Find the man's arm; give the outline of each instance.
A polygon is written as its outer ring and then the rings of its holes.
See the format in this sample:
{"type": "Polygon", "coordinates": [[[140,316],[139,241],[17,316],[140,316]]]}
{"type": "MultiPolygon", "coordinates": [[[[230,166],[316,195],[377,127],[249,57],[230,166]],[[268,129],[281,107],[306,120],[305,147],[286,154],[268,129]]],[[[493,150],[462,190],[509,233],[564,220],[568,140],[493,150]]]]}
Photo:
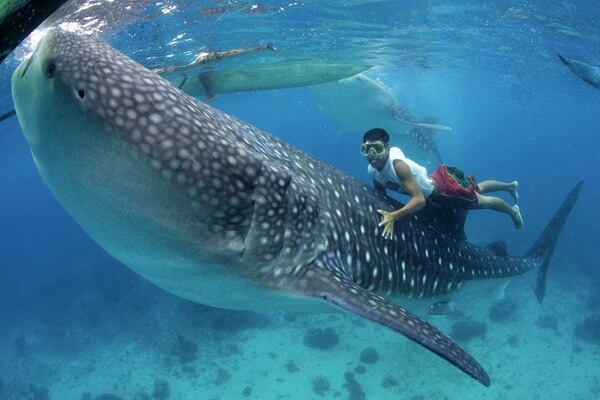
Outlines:
{"type": "Polygon", "coordinates": [[[384,227],[382,235],[386,238],[391,238],[393,235],[394,220],[398,219],[402,219],[415,213],[424,207],[426,203],[425,198],[415,178],[412,174],[407,164],[400,160],[394,160],[394,169],[401,182],[406,194],[410,196],[409,200],[404,206],[397,210],[391,212],[387,212],[383,210],[377,210],[383,217],[383,219],[379,225],[384,227]]]}

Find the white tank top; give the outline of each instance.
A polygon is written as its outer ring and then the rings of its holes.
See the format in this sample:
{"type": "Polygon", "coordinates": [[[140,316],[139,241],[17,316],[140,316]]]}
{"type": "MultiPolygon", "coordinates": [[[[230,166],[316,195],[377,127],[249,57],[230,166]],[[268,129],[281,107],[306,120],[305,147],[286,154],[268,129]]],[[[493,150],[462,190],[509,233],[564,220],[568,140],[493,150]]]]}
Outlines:
{"type": "Polygon", "coordinates": [[[428,177],[426,168],[407,158],[403,153],[400,148],[395,147],[391,147],[389,153],[388,161],[382,170],[380,171],[370,165],[368,167],[368,172],[372,179],[387,188],[393,190],[403,193],[405,193],[405,189],[395,171],[393,164],[395,160],[400,160],[407,164],[412,174],[415,178],[424,196],[427,197],[434,191],[433,181],[428,177]]]}

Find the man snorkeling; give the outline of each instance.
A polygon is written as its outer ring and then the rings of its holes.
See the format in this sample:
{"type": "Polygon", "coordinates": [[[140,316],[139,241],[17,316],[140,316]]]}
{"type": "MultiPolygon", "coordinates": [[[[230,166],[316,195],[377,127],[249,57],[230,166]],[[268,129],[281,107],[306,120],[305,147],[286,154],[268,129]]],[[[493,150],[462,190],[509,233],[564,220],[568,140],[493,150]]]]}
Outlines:
{"type": "Polygon", "coordinates": [[[498,197],[482,195],[489,192],[502,191],[509,192],[516,202],[518,201],[518,181],[507,183],[491,180],[477,183],[473,175],[466,177],[460,169],[441,164],[430,176],[425,168],[404,155],[399,147],[389,147],[389,135],[384,129],[374,128],[365,133],[360,148],[361,154],[366,157],[369,163],[368,171],[374,182],[375,189],[383,193],[388,189],[410,196],[410,200],[402,207],[392,212],[377,210],[383,218],[379,225],[384,228],[382,235],[386,238],[392,238],[395,221],[414,214],[426,205],[426,198],[445,207],[461,209],[490,209],[507,214],[511,217],[516,229],[523,228],[523,219],[518,205],[511,206],[498,197]]]}

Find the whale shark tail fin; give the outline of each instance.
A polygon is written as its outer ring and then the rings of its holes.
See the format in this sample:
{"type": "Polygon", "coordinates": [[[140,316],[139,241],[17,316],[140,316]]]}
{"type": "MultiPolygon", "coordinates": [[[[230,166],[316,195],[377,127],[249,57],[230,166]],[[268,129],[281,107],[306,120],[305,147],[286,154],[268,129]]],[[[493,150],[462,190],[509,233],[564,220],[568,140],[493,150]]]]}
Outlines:
{"type": "Polygon", "coordinates": [[[555,246],[568,217],[579,197],[583,181],[580,181],[571,191],[565,199],[560,207],[536,241],[524,256],[527,258],[532,258],[540,263],[534,291],[539,302],[542,303],[544,298],[547,272],[548,268],[555,246]]]}

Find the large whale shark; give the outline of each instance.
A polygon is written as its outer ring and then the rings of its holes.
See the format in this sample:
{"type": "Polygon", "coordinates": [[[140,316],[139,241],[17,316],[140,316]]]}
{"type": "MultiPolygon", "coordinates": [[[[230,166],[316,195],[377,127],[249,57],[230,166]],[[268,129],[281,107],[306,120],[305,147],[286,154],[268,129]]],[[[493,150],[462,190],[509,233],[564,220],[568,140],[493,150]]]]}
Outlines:
{"type": "Polygon", "coordinates": [[[265,310],[272,308],[314,311],[342,309],[390,328],[433,351],[485,385],[491,384],[488,374],[475,359],[436,328],[399,305],[408,298],[427,298],[458,291],[464,284],[538,271],[537,296],[543,298],[546,269],[561,230],[577,199],[581,185],[577,185],[525,257],[510,257],[497,246],[482,248],[465,241],[455,229],[457,220],[430,207],[397,225],[393,241],[381,238],[376,209],[398,209],[399,203],[269,134],[200,102],[98,39],[55,29],[43,38],[33,54],[13,72],[12,89],[18,118],[40,174],[63,207],[110,254],[158,286],[187,299],[222,308],[265,310]]]}

